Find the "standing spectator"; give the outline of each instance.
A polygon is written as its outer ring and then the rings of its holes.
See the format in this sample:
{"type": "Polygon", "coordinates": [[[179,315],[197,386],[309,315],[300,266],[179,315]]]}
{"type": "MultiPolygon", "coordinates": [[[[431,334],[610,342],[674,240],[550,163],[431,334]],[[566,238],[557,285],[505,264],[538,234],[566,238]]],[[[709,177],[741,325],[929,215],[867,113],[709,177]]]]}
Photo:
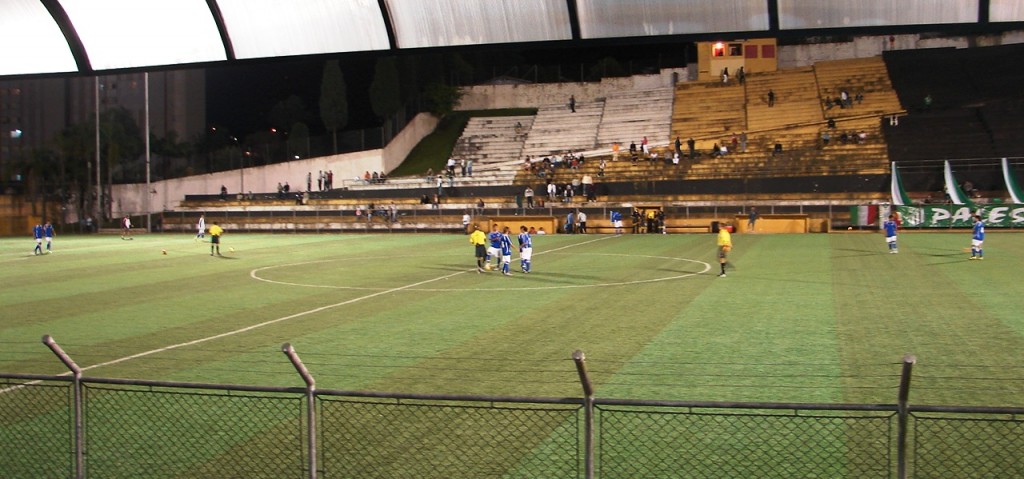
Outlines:
{"type": "Polygon", "coordinates": [[[759,216],[756,207],[751,207],[750,211],[748,215],[748,223],[747,225],[748,231],[752,233],[755,232],[755,226],[759,216]]]}
{"type": "Polygon", "coordinates": [[[456,160],[453,158],[449,158],[447,161],[446,165],[446,169],[449,175],[453,175],[455,174],[454,169],[455,171],[456,160]]]}
{"type": "Polygon", "coordinates": [[[522,210],[523,208],[523,198],[519,193],[515,193],[514,200],[516,204],[517,210],[522,210]]]}
{"type": "Polygon", "coordinates": [[[720,272],[719,277],[726,277],[725,267],[727,262],[727,256],[731,249],[732,248],[731,237],[728,226],[724,224],[722,224],[719,230],[717,239],[718,251],[718,255],[720,266],[720,272]]]}
{"type": "Polygon", "coordinates": [[[467,176],[467,160],[465,159],[461,159],[460,162],[460,170],[462,178],[467,176]]]}
{"type": "Polygon", "coordinates": [[[477,273],[483,273],[484,269],[486,253],[486,236],[483,231],[480,230],[478,225],[474,223],[472,232],[469,239],[474,248],[474,252],[476,260],[477,268],[477,273]]]}
{"type": "Polygon", "coordinates": [[[567,234],[573,234],[574,230],[575,220],[574,213],[570,210],[566,217],[566,222],[564,226],[564,229],[567,234]]]}
{"type": "Polygon", "coordinates": [[[125,215],[122,220],[122,231],[121,238],[123,239],[132,240],[131,234],[131,230],[132,224],[129,216],[125,215]]]}
{"type": "Polygon", "coordinates": [[[201,214],[198,220],[197,225],[197,233],[195,239],[197,242],[201,239],[204,239],[205,235],[206,228],[205,219],[205,215],[201,214]]]}
{"type": "Polygon", "coordinates": [[[569,101],[569,107],[571,112],[574,113],[576,112],[576,100],[574,96],[575,95],[571,95],[569,101]]]}
{"type": "Polygon", "coordinates": [[[599,163],[599,172],[598,176],[600,177],[604,177],[606,165],[606,159],[602,158],[599,163]]]}
{"type": "Polygon", "coordinates": [[[533,197],[534,199],[534,192],[530,186],[527,186],[524,192],[524,196],[526,200],[527,207],[532,209],[534,206],[533,197]]]}
{"type": "Polygon", "coordinates": [[[46,254],[50,254],[52,251],[52,243],[54,235],[54,229],[52,223],[46,222],[43,228],[44,232],[45,239],[46,245],[46,254]]]}
{"type": "Polygon", "coordinates": [[[225,185],[222,185],[220,189],[220,197],[221,201],[226,200],[228,191],[225,185]]]}
{"type": "Polygon", "coordinates": [[[650,155],[649,143],[647,137],[643,136],[641,143],[641,149],[645,157],[649,155],[650,155]]]}
{"type": "Polygon", "coordinates": [[[588,174],[583,174],[581,182],[584,196],[586,201],[590,201],[593,195],[593,180],[592,176],[588,174]]]}
{"type": "Polygon", "coordinates": [[[324,181],[325,179],[323,170],[319,170],[317,178],[318,191],[323,191],[324,189],[324,181]]]}
{"type": "Polygon", "coordinates": [[[695,158],[695,141],[692,137],[687,140],[688,151],[690,160],[695,158]]]}
{"type": "Polygon", "coordinates": [[[310,170],[308,173],[307,171],[307,177],[306,182],[307,180],[307,186],[306,191],[308,191],[312,190],[312,175],[310,170]]]}
{"type": "Polygon", "coordinates": [[[744,154],[747,150],[748,141],[748,137],[745,131],[742,131],[739,138],[740,149],[738,150],[744,154]]]}
{"type": "Polygon", "coordinates": [[[776,97],[775,92],[771,89],[770,88],[767,94],[768,104],[769,107],[773,107],[775,103],[776,97]]]}
{"type": "Polygon", "coordinates": [[[731,143],[732,151],[734,152],[738,152],[739,150],[739,141],[738,136],[734,133],[731,138],[731,143]]]}
{"type": "Polygon", "coordinates": [[[620,148],[620,144],[617,142],[613,142],[612,147],[612,161],[617,161],[619,153],[620,148]]]}
{"type": "Polygon", "coordinates": [[[473,159],[471,158],[466,160],[466,168],[467,176],[472,177],[473,175],[473,159]]]}
{"type": "Polygon", "coordinates": [[[577,217],[578,225],[579,223],[578,232],[580,234],[587,234],[587,214],[583,211],[579,211],[577,217]]]}
{"type": "Polygon", "coordinates": [[[327,189],[332,191],[333,187],[333,180],[334,176],[333,174],[333,170],[329,170],[327,173],[327,189]]]}
{"type": "Polygon", "coordinates": [[[674,145],[676,155],[681,155],[681,149],[682,143],[679,137],[677,136],[675,140],[674,145]]]}
{"type": "Polygon", "coordinates": [[[284,196],[284,189],[283,184],[279,182],[277,185],[277,195],[278,199],[282,199],[284,196]]]}
{"type": "Polygon", "coordinates": [[[728,67],[722,68],[721,75],[723,85],[727,85],[729,80],[729,74],[728,67]]]}
{"type": "Polygon", "coordinates": [[[37,224],[32,228],[34,239],[36,244],[34,250],[34,255],[39,255],[43,254],[42,246],[43,234],[43,227],[41,224],[37,224]]]}
{"type": "Polygon", "coordinates": [[[210,255],[214,256],[215,251],[217,256],[220,256],[221,254],[219,250],[220,242],[220,238],[223,233],[223,230],[215,221],[210,228],[211,242],[211,251],[210,255]]]}
{"type": "Polygon", "coordinates": [[[549,202],[555,202],[557,195],[557,186],[552,182],[547,183],[547,191],[549,202]]]}
{"type": "Polygon", "coordinates": [[[465,211],[462,217],[462,222],[465,234],[470,234],[469,228],[469,224],[471,220],[471,217],[468,210],[466,211],[465,211]]]}
{"type": "Polygon", "coordinates": [[[737,72],[737,79],[739,84],[742,85],[745,83],[745,71],[744,66],[740,66],[740,67],[737,72]]]}

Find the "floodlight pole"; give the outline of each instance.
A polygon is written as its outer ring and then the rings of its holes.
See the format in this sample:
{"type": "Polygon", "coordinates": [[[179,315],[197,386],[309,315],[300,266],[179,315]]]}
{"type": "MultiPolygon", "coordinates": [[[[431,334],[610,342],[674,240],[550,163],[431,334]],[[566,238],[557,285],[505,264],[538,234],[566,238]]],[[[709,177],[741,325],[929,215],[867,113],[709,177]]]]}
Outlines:
{"type": "Polygon", "coordinates": [[[309,479],[317,479],[317,474],[316,411],[315,390],[316,392],[315,380],[303,363],[290,343],[284,343],[281,348],[283,353],[286,355],[306,384],[307,431],[309,479]]]}
{"type": "Polygon", "coordinates": [[[898,395],[898,421],[897,454],[897,475],[898,479],[907,479],[907,444],[909,413],[909,408],[908,403],[912,369],[917,357],[907,352],[903,359],[901,376],[898,395]]]}
{"type": "Polygon", "coordinates": [[[42,341],[72,373],[72,389],[74,433],[75,479],[84,479],[84,438],[83,415],[82,374],[82,370],[53,339],[50,335],[43,335],[42,341]]]}
{"type": "Polygon", "coordinates": [[[146,187],[144,195],[144,206],[146,213],[146,224],[147,232],[152,232],[151,201],[151,156],[150,131],[151,127],[150,122],[150,105],[149,82],[149,75],[146,71],[144,74],[144,108],[145,152],[145,171],[146,187]]]}
{"type": "Polygon", "coordinates": [[[572,354],[584,393],[583,403],[584,407],[584,453],[585,479],[593,479],[595,473],[594,450],[594,390],[587,371],[585,361],[585,355],[581,350],[577,350],[572,354]]]}

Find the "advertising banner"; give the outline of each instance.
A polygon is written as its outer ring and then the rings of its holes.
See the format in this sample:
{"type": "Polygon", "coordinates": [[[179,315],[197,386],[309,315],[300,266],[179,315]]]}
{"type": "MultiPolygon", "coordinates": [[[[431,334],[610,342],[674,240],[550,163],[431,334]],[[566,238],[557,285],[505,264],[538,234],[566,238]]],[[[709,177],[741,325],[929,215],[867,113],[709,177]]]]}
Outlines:
{"type": "Polygon", "coordinates": [[[988,228],[1024,228],[1024,204],[1015,204],[1011,205],[990,205],[973,207],[965,205],[894,206],[901,217],[903,227],[910,228],[968,228],[972,227],[971,216],[976,213],[980,214],[988,228]]]}

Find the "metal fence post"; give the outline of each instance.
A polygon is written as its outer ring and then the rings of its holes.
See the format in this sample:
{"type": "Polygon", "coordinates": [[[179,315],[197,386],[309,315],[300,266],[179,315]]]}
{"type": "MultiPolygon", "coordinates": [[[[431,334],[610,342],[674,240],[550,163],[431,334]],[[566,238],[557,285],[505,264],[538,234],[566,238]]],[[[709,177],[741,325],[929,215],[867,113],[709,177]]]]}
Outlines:
{"type": "Polygon", "coordinates": [[[286,343],[282,345],[282,351],[288,358],[306,384],[307,420],[307,433],[309,473],[309,479],[317,479],[317,456],[315,396],[315,381],[305,366],[300,359],[290,343],[286,343]]]}
{"type": "Polygon", "coordinates": [[[572,355],[584,392],[584,455],[585,479],[593,479],[595,472],[594,447],[594,392],[593,387],[587,372],[584,353],[580,350],[576,350],[572,355]]]}
{"type": "Polygon", "coordinates": [[[908,353],[904,356],[898,395],[898,426],[897,449],[897,477],[900,479],[907,479],[907,459],[906,455],[907,447],[908,425],[909,416],[908,403],[911,375],[913,366],[916,362],[916,356],[908,353]]]}
{"type": "Polygon", "coordinates": [[[74,434],[75,478],[80,479],[85,478],[84,465],[84,438],[82,384],[82,370],[49,335],[43,335],[42,341],[60,360],[73,374],[72,390],[74,434]]]}

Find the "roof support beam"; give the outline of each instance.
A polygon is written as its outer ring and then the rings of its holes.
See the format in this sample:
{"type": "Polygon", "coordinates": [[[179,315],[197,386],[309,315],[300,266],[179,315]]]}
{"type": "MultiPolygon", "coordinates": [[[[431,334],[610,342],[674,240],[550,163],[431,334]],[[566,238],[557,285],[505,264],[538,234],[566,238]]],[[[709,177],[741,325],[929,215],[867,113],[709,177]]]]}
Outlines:
{"type": "Polygon", "coordinates": [[[86,50],[77,32],[72,25],[69,17],[58,0],[41,0],[41,2],[48,11],[63,34],[69,46],[72,55],[78,67],[79,72],[86,73],[92,73],[93,69],[86,50]]]}

